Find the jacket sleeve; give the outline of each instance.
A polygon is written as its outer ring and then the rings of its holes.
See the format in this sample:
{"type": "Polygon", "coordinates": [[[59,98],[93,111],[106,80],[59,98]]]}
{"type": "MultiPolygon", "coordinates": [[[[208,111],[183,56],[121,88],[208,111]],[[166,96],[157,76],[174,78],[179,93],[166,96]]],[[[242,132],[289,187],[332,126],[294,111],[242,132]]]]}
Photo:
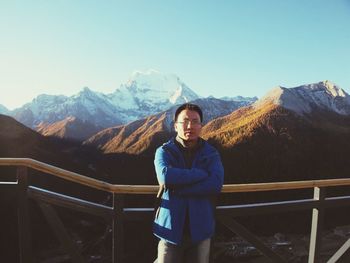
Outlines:
{"type": "Polygon", "coordinates": [[[208,166],[208,171],[209,175],[206,179],[196,183],[182,187],[175,192],[180,195],[188,196],[209,195],[216,194],[220,193],[223,184],[224,176],[224,169],[220,157],[221,156],[217,153],[212,157],[210,159],[210,163],[208,166]]]}
{"type": "Polygon", "coordinates": [[[208,174],[205,170],[197,168],[187,169],[174,167],[172,166],[169,153],[162,148],[164,147],[159,147],[156,152],[154,163],[158,181],[161,184],[165,184],[166,186],[173,185],[181,185],[192,184],[208,178],[208,174]]]}

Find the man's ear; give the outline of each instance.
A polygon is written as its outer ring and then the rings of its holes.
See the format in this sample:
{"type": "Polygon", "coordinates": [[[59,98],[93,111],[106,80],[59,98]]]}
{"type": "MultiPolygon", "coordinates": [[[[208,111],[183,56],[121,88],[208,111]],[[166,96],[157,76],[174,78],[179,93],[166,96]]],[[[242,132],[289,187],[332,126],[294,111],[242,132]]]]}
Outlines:
{"type": "Polygon", "coordinates": [[[177,133],[177,124],[178,123],[174,122],[174,128],[177,133]]]}

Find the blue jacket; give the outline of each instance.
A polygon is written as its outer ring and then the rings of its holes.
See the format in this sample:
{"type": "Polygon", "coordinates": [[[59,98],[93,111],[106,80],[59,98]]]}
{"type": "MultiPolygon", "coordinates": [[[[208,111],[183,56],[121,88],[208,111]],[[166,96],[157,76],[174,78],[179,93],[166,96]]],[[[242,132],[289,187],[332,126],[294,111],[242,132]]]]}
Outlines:
{"type": "Polygon", "coordinates": [[[205,141],[203,143],[196,153],[191,169],[186,169],[185,161],[180,149],[176,145],[173,138],[157,149],[154,161],[158,182],[166,187],[163,193],[159,212],[154,221],[154,225],[153,230],[155,235],[173,244],[180,244],[182,240],[184,224],[186,215],[188,213],[190,233],[193,242],[197,242],[210,237],[214,234],[215,223],[214,218],[214,205],[212,201],[214,196],[220,193],[222,187],[224,175],[224,171],[219,154],[215,148],[205,141]]]}

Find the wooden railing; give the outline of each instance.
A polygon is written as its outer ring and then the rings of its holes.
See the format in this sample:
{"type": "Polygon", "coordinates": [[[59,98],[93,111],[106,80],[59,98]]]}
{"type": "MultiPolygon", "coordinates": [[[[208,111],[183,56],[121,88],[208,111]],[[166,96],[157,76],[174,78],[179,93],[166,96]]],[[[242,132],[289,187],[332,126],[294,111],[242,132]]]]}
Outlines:
{"type": "MultiPolygon", "coordinates": [[[[159,186],[141,185],[115,185],[88,177],[28,158],[0,158],[0,166],[17,166],[17,182],[0,182],[0,185],[16,186],[18,190],[18,206],[20,262],[32,262],[31,239],[29,223],[29,198],[36,201],[63,246],[74,262],[85,262],[83,257],[78,251],[52,206],[52,205],[64,207],[100,216],[112,220],[112,263],[124,262],[123,248],[124,234],[123,222],[133,218],[142,219],[146,218],[151,219],[154,208],[130,208],[124,207],[124,195],[145,194],[156,195],[159,186]],[[111,207],[50,191],[33,186],[28,184],[28,168],[43,172],[60,178],[112,194],[113,200],[111,207]]],[[[284,259],[260,240],[243,226],[232,218],[244,215],[256,215],[265,213],[304,210],[312,210],[312,223],[308,262],[320,263],[321,237],[325,209],[329,207],[346,206],[350,205],[350,196],[346,195],[326,198],[325,191],[327,187],[350,186],[350,179],[329,179],[327,180],[318,180],[283,182],[240,184],[228,184],[223,186],[222,193],[255,192],[314,188],[314,195],[313,199],[297,199],[281,202],[274,202],[251,204],[217,206],[217,219],[229,229],[247,240],[273,262],[288,262],[288,259],[284,259]]],[[[348,250],[350,243],[350,239],[326,262],[333,263],[348,256],[348,250]]]]}

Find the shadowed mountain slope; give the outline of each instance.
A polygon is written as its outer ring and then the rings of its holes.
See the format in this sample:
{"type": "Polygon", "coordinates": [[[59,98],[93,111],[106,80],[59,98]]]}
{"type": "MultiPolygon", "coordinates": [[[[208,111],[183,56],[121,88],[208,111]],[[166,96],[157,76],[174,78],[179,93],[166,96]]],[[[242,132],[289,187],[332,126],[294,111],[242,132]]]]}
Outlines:
{"type": "MultiPolygon", "coordinates": [[[[66,169],[71,171],[80,173],[89,176],[96,176],[96,171],[88,167],[90,166],[88,152],[85,150],[86,156],[83,154],[85,149],[81,149],[79,144],[68,141],[58,138],[57,139],[43,136],[20,123],[11,117],[3,115],[0,115],[0,157],[7,158],[30,158],[66,169]]],[[[98,156],[94,153],[95,158],[98,156]]]]}
{"type": "Polygon", "coordinates": [[[1,143],[0,152],[0,156],[5,157],[38,157],[42,154],[47,156],[46,154],[50,155],[49,149],[44,149],[47,147],[40,147],[45,145],[46,139],[42,136],[20,123],[16,121],[12,118],[4,115],[0,115],[0,145],[1,143]]]}
{"type": "Polygon", "coordinates": [[[51,136],[61,138],[69,139],[79,141],[83,141],[95,134],[103,128],[98,127],[86,121],[83,121],[75,117],[71,116],[61,121],[56,122],[52,124],[46,123],[41,123],[36,127],[36,131],[45,136],[51,136]]]}

